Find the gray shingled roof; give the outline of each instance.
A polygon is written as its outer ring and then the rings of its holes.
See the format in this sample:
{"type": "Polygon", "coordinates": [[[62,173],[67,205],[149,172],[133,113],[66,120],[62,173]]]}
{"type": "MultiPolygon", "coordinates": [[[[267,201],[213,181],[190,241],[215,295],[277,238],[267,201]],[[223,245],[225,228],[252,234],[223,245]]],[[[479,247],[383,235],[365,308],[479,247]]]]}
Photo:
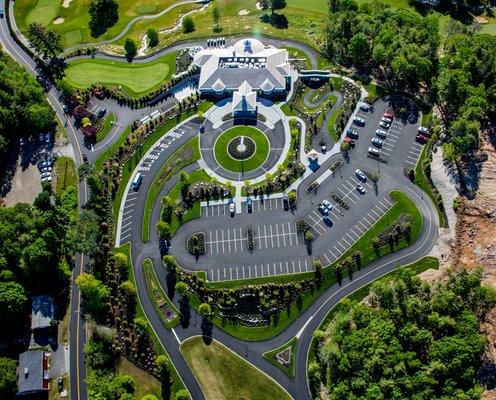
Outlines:
{"type": "Polygon", "coordinates": [[[285,86],[281,85],[278,81],[267,68],[222,68],[216,70],[203,84],[199,89],[210,88],[220,77],[228,90],[235,90],[246,80],[254,90],[259,90],[262,83],[268,78],[273,84],[275,88],[281,89],[285,89],[285,86]]]}
{"type": "Polygon", "coordinates": [[[19,355],[18,380],[18,393],[20,394],[44,390],[43,383],[43,361],[44,351],[41,349],[35,349],[33,350],[29,350],[19,355]]]}

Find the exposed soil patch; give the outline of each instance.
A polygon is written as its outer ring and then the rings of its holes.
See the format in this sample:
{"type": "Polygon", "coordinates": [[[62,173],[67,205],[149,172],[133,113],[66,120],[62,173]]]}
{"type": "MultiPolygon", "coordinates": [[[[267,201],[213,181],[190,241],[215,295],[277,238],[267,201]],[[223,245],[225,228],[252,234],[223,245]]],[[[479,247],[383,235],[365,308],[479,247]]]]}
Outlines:
{"type": "Polygon", "coordinates": [[[11,186],[10,190],[5,196],[4,201],[6,206],[12,206],[18,202],[31,203],[41,191],[40,174],[36,165],[30,163],[23,166],[21,163],[21,157],[19,159],[16,171],[11,182],[11,186]]]}
{"type": "Polygon", "coordinates": [[[490,21],[486,18],[482,16],[476,16],[474,19],[477,23],[482,24],[488,24],[489,22],[490,21]]]}

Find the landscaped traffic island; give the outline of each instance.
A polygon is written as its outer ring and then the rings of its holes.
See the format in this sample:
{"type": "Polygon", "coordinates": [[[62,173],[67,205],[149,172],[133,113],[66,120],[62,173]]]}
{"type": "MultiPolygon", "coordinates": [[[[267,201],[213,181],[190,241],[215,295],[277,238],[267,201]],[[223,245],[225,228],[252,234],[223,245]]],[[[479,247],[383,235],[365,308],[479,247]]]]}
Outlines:
{"type": "Polygon", "coordinates": [[[213,339],[207,345],[202,337],[194,337],[184,341],[181,345],[180,350],[200,385],[207,400],[224,400],[239,399],[262,400],[289,400],[290,396],[281,386],[236,354],[213,339]]]}
{"type": "Polygon", "coordinates": [[[268,156],[270,148],[269,140],[263,132],[256,128],[249,126],[235,126],[222,133],[217,139],[214,145],[214,152],[217,163],[227,170],[234,172],[249,172],[261,167],[266,160],[268,156]]]}

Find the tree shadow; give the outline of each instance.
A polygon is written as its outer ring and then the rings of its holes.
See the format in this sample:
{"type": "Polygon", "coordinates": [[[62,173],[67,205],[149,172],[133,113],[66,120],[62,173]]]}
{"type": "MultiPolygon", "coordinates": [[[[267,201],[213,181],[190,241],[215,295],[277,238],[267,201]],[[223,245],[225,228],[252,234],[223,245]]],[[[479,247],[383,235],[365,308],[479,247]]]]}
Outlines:
{"type": "Polygon", "coordinates": [[[189,303],[189,300],[187,296],[183,296],[179,302],[180,310],[180,323],[183,328],[188,328],[190,323],[191,315],[191,307],[189,303]]]}
{"type": "Polygon", "coordinates": [[[202,337],[203,340],[206,345],[210,345],[212,341],[213,325],[211,321],[207,318],[203,316],[201,325],[202,337]]]}
{"type": "Polygon", "coordinates": [[[266,13],[260,17],[261,22],[268,23],[278,29],[287,29],[289,26],[289,22],[287,18],[284,14],[274,13],[270,15],[266,13]]]}

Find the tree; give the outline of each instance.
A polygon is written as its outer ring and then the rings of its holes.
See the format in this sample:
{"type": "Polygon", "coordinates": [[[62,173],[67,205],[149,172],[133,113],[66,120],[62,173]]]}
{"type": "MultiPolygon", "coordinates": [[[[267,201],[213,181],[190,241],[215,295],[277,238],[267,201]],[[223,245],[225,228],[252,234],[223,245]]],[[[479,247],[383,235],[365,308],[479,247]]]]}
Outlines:
{"type": "Polygon", "coordinates": [[[115,25],[119,19],[118,12],[118,3],[114,0],[95,0],[90,3],[89,8],[90,19],[89,24],[91,35],[96,38],[100,36],[107,31],[107,29],[115,25]]]}
{"type": "Polygon", "coordinates": [[[169,361],[166,355],[160,355],[156,357],[155,362],[155,371],[159,378],[162,382],[166,382],[169,378],[170,377],[169,366],[169,361]]]}
{"type": "Polygon", "coordinates": [[[44,26],[38,23],[33,22],[29,24],[28,33],[28,37],[35,48],[40,52],[50,57],[54,57],[63,50],[62,42],[60,33],[56,31],[45,28],[44,26]]]}
{"type": "Polygon", "coordinates": [[[286,6],[286,0],[268,0],[268,3],[271,10],[271,13],[272,17],[274,16],[275,12],[275,10],[280,10],[285,8],[286,6]]]}
{"type": "Polygon", "coordinates": [[[212,310],[210,304],[206,303],[201,303],[198,308],[198,310],[199,314],[203,316],[208,318],[212,313],[212,310]]]}
{"type": "Polygon", "coordinates": [[[136,55],[137,53],[137,47],[136,43],[133,39],[129,38],[128,37],[125,41],[124,47],[125,51],[126,57],[128,60],[132,60],[136,55]]]}
{"type": "Polygon", "coordinates": [[[191,400],[191,398],[189,393],[186,389],[182,389],[177,392],[176,391],[175,400],[191,400]]]}
{"type": "Polygon", "coordinates": [[[170,223],[172,219],[173,207],[173,203],[170,197],[168,196],[164,196],[161,201],[162,205],[162,214],[161,216],[163,221],[170,223]]]}
{"type": "Polygon", "coordinates": [[[184,197],[185,199],[190,186],[191,179],[189,175],[186,171],[181,171],[180,174],[179,178],[181,194],[184,200],[184,197]]]}
{"type": "Polygon", "coordinates": [[[185,297],[188,293],[188,286],[185,282],[181,281],[180,281],[176,283],[175,288],[176,292],[178,292],[181,296],[185,297]]]}
{"type": "Polygon", "coordinates": [[[221,17],[219,8],[216,6],[214,6],[212,10],[213,28],[213,32],[217,33],[222,31],[220,24],[221,17]]]}
{"type": "Polygon", "coordinates": [[[154,47],[158,45],[159,41],[159,37],[157,29],[156,29],[152,27],[148,29],[147,32],[148,43],[150,47],[154,47]]]}
{"type": "Polygon", "coordinates": [[[100,228],[99,218],[93,210],[85,209],[80,212],[76,227],[70,231],[67,241],[72,251],[88,254],[94,254],[98,246],[98,238],[101,233],[100,228]]]}
{"type": "Polygon", "coordinates": [[[158,221],[156,225],[156,228],[159,236],[161,240],[169,240],[170,238],[170,227],[168,223],[163,221],[158,221]]]}
{"type": "Polygon", "coordinates": [[[143,400],[159,400],[155,395],[151,394],[148,394],[144,396],[140,399],[143,400]]]}
{"type": "Polygon", "coordinates": [[[19,283],[13,282],[0,282],[0,314],[4,320],[3,329],[10,329],[8,324],[21,320],[27,305],[28,298],[25,290],[19,283]]]}
{"type": "Polygon", "coordinates": [[[88,311],[94,313],[99,312],[102,308],[105,300],[109,294],[109,289],[102,282],[95,278],[92,274],[86,273],[81,273],[76,279],[76,283],[83,296],[88,311]]]}
{"type": "Polygon", "coordinates": [[[362,261],[363,255],[361,251],[357,250],[353,253],[354,261],[358,269],[360,269],[362,265],[362,261]]]}
{"type": "Polygon", "coordinates": [[[3,371],[0,375],[0,398],[5,399],[13,399],[17,390],[17,362],[13,359],[1,357],[0,360],[0,371],[3,371]]]}
{"type": "Polygon", "coordinates": [[[191,16],[186,15],[183,19],[182,21],[182,25],[183,33],[185,33],[185,34],[193,32],[195,29],[195,24],[191,16]]]}
{"type": "Polygon", "coordinates": [[[365,62],[369,60],[371,55],[371,51],[369,41],[365,34],[360,32],[353,36],[348,46],[348,51],[354,65],[358,67],[362,67],[365,62]]]}
{"type": "Polygon", "coordinates": [[[52,129],[54,125],[54,114],[53,110],[47,105],[43,103],[34,103],[26,108],[26,119],[29,124],[33,126],[36,131],[46,131],[52,129]]]}

